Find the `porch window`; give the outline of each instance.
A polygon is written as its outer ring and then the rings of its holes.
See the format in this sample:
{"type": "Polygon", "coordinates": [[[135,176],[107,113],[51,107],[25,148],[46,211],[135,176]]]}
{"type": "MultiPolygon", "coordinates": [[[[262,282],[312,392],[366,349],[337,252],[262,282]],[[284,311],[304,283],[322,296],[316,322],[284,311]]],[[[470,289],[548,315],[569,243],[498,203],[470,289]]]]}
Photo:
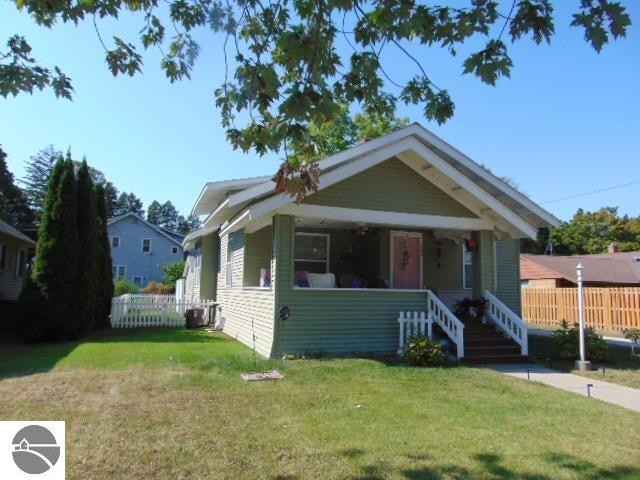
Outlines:
{"type": "Polygon", "coordinates": [[[462,252],[463,264],[462,268],[463,278],[463,289],[472,289],[473,283],[473,253],[466,242],[462,246],[462,252]]]}
{"type": "Polygon", "coordinates": [[[25,251],[23,250],[19,250],[17,254],[16,275],[16,277],[21,278],[24,276],[25,266],[25,251]]]}
{"type": "Polygon", "coordinates": [[[297,232],[295,240],[295,271],[306,271],[312,273],[329,273],[329,264],[330,234],[318,233],[297,232]]]}

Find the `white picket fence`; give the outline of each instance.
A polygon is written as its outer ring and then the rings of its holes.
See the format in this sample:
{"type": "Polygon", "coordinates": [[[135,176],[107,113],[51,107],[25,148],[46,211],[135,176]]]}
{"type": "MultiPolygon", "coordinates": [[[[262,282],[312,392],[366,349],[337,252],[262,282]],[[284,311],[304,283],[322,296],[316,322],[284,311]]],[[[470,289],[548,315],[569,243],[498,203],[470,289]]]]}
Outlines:
{"type": "Polygon", "coordinates": [[[191,301],[183,300],[177,300],[174,295],[132,294],[126,294],[112,299],[111,316],[111,327],[116,328],[131,328],[161,326],[182,328],[186,326],[186,316],[188,311],[192,309],[202,309],[205,322],[214,325],[218,311],[217,303],[212,300],[201,299],[191,301]]]}

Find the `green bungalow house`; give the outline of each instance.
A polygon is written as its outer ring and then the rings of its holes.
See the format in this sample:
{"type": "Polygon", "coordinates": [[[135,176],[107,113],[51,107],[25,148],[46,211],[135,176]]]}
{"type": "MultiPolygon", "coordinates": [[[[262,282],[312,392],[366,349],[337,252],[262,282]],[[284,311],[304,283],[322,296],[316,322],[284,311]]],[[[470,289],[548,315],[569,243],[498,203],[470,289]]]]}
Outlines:
{"type": "Polygon", "coordinates": [[[218,322],[223,331],[268,357],[278,357],[285,353],[322,352],[332,355],[359,352],[389,353],[399,351],[407,337],[416,331],[445,336],[459,359],[482,362],[519,360],[527,357],[526,326],[520,318],[519,241],[523,238],[536,238],[538,228],[559,225],[558,219],[420,125],[413,124],[320,161],[319,191],[298,204],[288,194],[276,194],[270,176],[206,183],[191,213],[207,216],[202,228],[189,235],[182,244],[188,253],[184,297],[214,299],[222,306],[218,322]],[[488,303],[484,321],[456,318],[451,305],[464,297],[485,297],[488,303]]]}

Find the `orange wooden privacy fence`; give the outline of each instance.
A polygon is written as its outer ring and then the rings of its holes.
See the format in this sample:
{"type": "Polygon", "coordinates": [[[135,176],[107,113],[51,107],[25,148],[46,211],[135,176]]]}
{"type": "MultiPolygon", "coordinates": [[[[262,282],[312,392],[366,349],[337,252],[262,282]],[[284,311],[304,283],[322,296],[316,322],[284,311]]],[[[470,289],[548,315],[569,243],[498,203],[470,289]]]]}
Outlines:
{"type": "MultiPolygon", "coordinates": [[[[585,321],[587,326],[592,326],[599,330],[613,332],[621,332],[627,328],[640,328],[640,288],[605,288],[585,287],[584,291],[585,309],[585,321]]],[[[545,288],[527,287],[522,289],[522,309],[523,319],[531,324],[558,326],[564,318],[570,325],[578,322],[578,305],[577,288],[545,288]]]]}

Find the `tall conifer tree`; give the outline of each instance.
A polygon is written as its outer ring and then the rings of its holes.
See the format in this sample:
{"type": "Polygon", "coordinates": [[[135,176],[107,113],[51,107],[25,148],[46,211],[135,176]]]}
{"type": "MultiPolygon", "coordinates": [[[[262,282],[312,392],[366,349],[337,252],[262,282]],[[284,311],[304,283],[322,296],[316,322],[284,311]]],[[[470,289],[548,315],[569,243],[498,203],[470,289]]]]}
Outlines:
{"type": "Polygon", "coordinates": [[[112,274],[112,263],[108,233],[107,222],[107,211],[105,193],[104,189],[101,185],[97,185],[95,190],[96,200],[97,219],[96,240],[94,244],[97,252],[97,267],[96,276],[98,283],[96,320],[97,326],[107,327],[109,324],[109,316],[114,289],[112,274]]]}
{"type": "Polygon", "coordinates": [[[94,187],[86,160],[83,161],[78,170],[77,177],[77,223],[78,249],[77,253],[78,271],[77,286],[75,290],[77,316],[83,331],[91,331],[95,326],[97,306],[97,293],[99,285],[98,274],[98,245],[96,241],[97,237],[97,220],[96,199],[94,187]]]}

